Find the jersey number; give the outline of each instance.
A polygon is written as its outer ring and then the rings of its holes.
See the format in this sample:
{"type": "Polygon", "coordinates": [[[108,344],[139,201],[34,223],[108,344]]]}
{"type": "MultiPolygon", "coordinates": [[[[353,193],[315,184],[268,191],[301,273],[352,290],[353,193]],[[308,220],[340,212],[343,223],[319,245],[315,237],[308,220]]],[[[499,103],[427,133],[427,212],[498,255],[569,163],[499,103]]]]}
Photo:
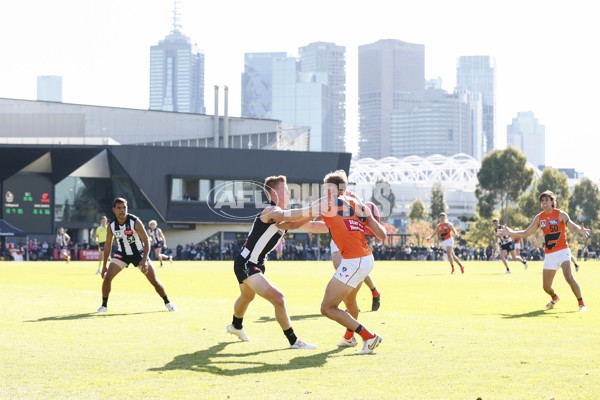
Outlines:
{"type": "MultiPolygon", "coordinates": [[[[560,237],[561,233],[562,232],[558,232],[554,233],[550,233],[545,235],[545,247],[549,250],[553,249],[556,245],[560,237]]],[[[552,231],[553,224],[552,226],[551,224],[550,229],[552,231]]],[[[557,225],[555,229],[558,229],[557,225]]]]}
{"type": "MultiPolygon", "coordinates": [[[[354,209],[351,204],[339,198],[337,200],[337,204],[338,210],[337,215],[344,217],[350,217],[354,216],[355,213],[354,209]]],[[[363,209],[361,212],[357,214],[357,216],[361,222],[365,222],[366,220],[366,215],[363,209]]]]}

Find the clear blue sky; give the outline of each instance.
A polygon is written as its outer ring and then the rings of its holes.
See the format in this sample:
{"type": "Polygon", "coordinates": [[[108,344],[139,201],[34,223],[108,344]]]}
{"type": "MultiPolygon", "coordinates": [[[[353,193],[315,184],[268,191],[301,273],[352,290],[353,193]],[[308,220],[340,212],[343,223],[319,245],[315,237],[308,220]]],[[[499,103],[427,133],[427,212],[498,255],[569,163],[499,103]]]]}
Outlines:
{"type": "MultiPolygon", "coordinates": [[[[357,151],[357,47],[386,37],[425,45],[426,79],[442,76],[444,90],[453,91],[456,78],[456,58],[462,55],[490,55],[497,59],[497,129],[500,148],[506,144],[506,127],[519,111],[532,111],[546,128],[546,162],[554,167],[574,167],[593,178],[598,178],[595,143],[599,143],[598,108],[600,88],[600,56],[597,51],[600,28],[593,2],[524,1],[432,0],[405,2],[376,0],[363,2],[305,0],[301,2],[267,0],[247,1],[238,0],[213,2],[181,0],[182,31],[206,53],[205,97],[208,114],[213,112],[213,85],[229,85],[230,115],[239,115],[241,78],[244,52],[286,51],[295,56],[299,47],[315,41],[333,42],[347,48],[347,142],[349,151],[357,151]]],[[[0,2],[0,29],[2,62],[0,66],[0,97],[35,99],[37,75],[63,75],[63,102],[146,109],[148,105],[149,47],[165,37],[171,29],[173,0],[53,0],[19,0],[0,2]]]]}

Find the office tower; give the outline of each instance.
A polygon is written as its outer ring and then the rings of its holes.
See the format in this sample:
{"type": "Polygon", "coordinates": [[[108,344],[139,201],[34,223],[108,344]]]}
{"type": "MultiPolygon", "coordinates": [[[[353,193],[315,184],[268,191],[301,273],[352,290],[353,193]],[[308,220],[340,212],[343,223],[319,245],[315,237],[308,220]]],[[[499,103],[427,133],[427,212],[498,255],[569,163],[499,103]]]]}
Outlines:
{"type": "Polygon", "coordinates": [[[536,167],[541,168],[546,165],[545,158],[545,126],[539,123],[533,112],[518,112],[517,117],[512,119],[512,124],[507,126],[507,144],[520,150],[527,158],[530,163],[536,167]]]}
{"type": "Polygon", "coordinates": [[[242,117],[257,118],[272,118],[272,104],[273,64],[274,60],[283,59],[287,57],[286,52],[274,52],[270,53],[245,53],[244,58],[244,71],[242,75],[242,117]]]}
{"type": "Polygon", "coordinates": [[[62,76],[37,76],[37,100],[41,101],[45,101],[62,102],[62,76]]]}
{"type": "Polygon", "coordinates": [[[480,160],[482,155],[477,151],[481,141],[481,119],[477,117],[481,112],[481,98],[479,93],[472,94],[466,91],[457,91],[451,94],[439,89],[429,89],[423,93],[423,100],[390,112],[390,156],[401,158],[412,156],[427,157],[436,154],[447,156],[463,153],[480,160]]]}
{"type": "Polygon", "coordinates": [[[495,60],[489,56],[462,56],[458,58],[457,73],[457,89],[461,90],[463,89],[472,92],[477,92],[482,94],[483,108],[483,154],[485,155],[494,149],[496,145],[495,132],[495,60]]]}
{"type": "Polygon", "coordinates": [[[204,99],[204,79],[205,57],[202,51],[198,49],[196,45],[191,43],[189,38],[180,31],[178,4],[176,0],[173,21],[173,28],[168,36],[150,49],[150,110],[157,110],[205,114],[204,99]]]}
{"type": "Polygon", "coordinates": [[[358,76],[359,80],[359,158],[369,157],[379,159],[391,155],[390,126],[390,113],[401,108],[404,104],[419,100],[425,87],[424,68],[424,45],[408,43],[393,39],[384,39],[373,43],[359,46],[358,60],[359,64],[358,76]]]}
{"type": "Polygon", "coordinates": [[[316,42],[299,48],[300,72],[311,74],[327,73],[327,96],[324,107],[325,117],[323,122],[321,150],[325,151],[345,152],[346,87],[345,54],[345,47],[332,43],[316,42]]]}
{"type": "Polygon", "coordinates": [[[273,67],[273,99],[272,114],[274,119],[282,120],[285,129],[290,126],[310,128],[309,151],[323,151],[323,137],[328,91],[327,81],[328,73],[299,72],[299,60],[293,56],[274,61],[273,67]]]}

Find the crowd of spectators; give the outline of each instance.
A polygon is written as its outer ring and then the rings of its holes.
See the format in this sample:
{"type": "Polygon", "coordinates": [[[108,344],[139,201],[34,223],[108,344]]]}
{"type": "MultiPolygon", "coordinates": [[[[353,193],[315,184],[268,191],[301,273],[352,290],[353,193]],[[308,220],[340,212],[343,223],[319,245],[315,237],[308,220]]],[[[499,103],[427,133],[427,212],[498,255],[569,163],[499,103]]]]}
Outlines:
{"type": "MultiPolygon", "coordinates": [[[[191,243],[183,245],[179,244],[174,248],[165,249],[165,254],[173,256],[173,260],[194,261],[233,260],[243,245],[243,241],[227,242],[221,249],[218,243],[203,242],[195,244],[191,243]]],[[[432,246],[428,247],[411,245],[386,246],[379,242],[371,245],[375,260],[399,260],[432,261],[445,259],[445,252],[443,248],[432,246]]],[[[35,238],[26,243],[23,239],[17,243],[6,243],[0,247],[0,260],[13,260],[13,255],[21,255],[24,260],[55,260],[55,244],[47,241],[39,242],[35,238]]],[[[330,260],[330,251],[329,246],[318,245],[309,243],[288,241],[283,245],[281,257],[277,257],[274,250],[269,256],[271,260],[330,260]]],[[[482,246],[478,248],[463,246],[459,246],[455,248],[456,255],[463,261],[493,261],[498,260],[498,248],[490,244],[486,247],[482,246]]],[[[576,255],[577,261],[600,260],[600,243],[595,247],[591,245],[578,249],[576,255]]],[[[523,259],[530,261],[543,260],[544,256],[543,248],[522,248],[520,254],[523,259]]],[[[72,260],[79,259],[79,250],[96,249],[85,241],[81,243],[73,242],[68,244],[72,260]]],[[[155,258],[152,251],[150,256],[155,258]]]]}

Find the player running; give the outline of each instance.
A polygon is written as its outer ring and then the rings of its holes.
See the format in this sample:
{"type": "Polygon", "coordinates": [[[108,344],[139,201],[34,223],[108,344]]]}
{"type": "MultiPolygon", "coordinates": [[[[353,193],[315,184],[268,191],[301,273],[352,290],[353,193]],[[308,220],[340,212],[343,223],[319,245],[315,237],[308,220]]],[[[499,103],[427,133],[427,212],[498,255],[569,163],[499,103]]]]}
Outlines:
{"type": "Polygon", "coordinates": [[[167,248],[166,240],[161,228],[158,228],[156,220],[151,220],[148,224],[149,226],[148,233],[152,243],[152,247],[154,248],[155,255],[157,259],[160,263],[159,267],[162,268],[164,267],[163,263],[163,259],[169,260],[170,263],[172,263],[172,256],[167,255],[161,253],[162,250],[167,248]]]}
{"type": "Polygon", "coordinates": [[[447,214],[442,212],[439,216],[439,223],[436,227],[434,231],[426,240],[431,240],[438,232],[442,241],[442,245],[446,251],[451,267],[451,274],[455,273],[454,265],[455,260],[459,266],[462,274],[464,271],[464,267],[461,263],[459,259],[456,255],[453,248],[454,246],[454,237],[458,238],[459,236],[453,225],[449,222],[446,222],[447,214]]]}
{"type": "Polygon", "coordinates": [[[553,280],[558,270],[562,268],[565,279],[570,286],[578,302],[580,313],[587,310],[583,301],[580,286],[573,276],[571,266],[571,254],[566,237],[566,227],[576,233],[581,234],[584,238],[588,237],[590,230],[578,225],[571,221],[567,213],[556,208],[556,198],[553,192],[547,190],[540,194],[539,199],[543,211],[534,217],[533,221],[527,229],[518,231],[513,230],[506,226],[500,230],[499,234],[524,238],[529,237],[540,228],[544,235],[545,257],[543,271],[543,290],[551,296],[550,302],[545,307],[551,310],[560,299],[552,286],[553,280]]]}
{"type": "MultiPolygon", "coordinates": [[[[494,234],[498,239],[499,251],[500,257],[506,269],[505,274],[510,274],[511,272],[508,265],[507,259],[507,255],[510,254],[513,260],[516,260],[522,262],[526,270],[527,268],[527,262],[521,257],[516,254],[516,247],[517,237],[514,241],[511,237],[507,235],[501,235],[499,232],[502,226],[499,224],[499,220],[496,218],[493,219],[494,231],[493,229],[494,234]]],[[[520,237],[519,239],[519,247],[520,249],[520,237]]]]}

